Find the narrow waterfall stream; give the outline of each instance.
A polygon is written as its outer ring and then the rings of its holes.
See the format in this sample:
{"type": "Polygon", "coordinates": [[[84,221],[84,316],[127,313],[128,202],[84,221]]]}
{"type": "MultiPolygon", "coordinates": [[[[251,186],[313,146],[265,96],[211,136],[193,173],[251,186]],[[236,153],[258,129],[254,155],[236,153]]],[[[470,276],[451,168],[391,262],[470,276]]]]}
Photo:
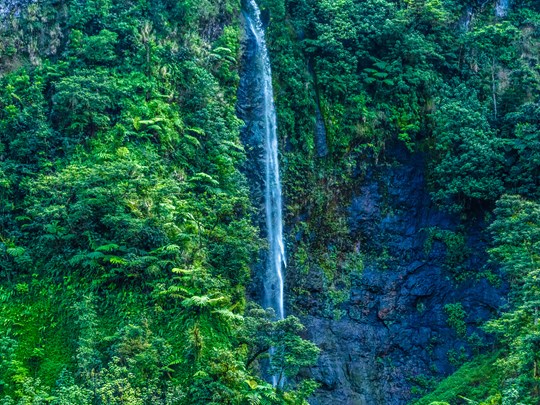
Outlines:
{"type": "Polygon", "coordinates": [[[249,0],[247,6],[246,20],[247,26],[257,43],[254,66],[253,67],[261,81],[262,115],[261,119],[264,143],[265,191],[265,206],[267,237],[269,245],[268,258],[264,280],[264,306],[273,308],[278,319],[283,319],[285,315],[284,306],[284,270],[286,263],[283,236],[282,205],[282,194],[279,170],[276,113],[274,105],[271,68],[260,11],[254,0],[249,0]]]}

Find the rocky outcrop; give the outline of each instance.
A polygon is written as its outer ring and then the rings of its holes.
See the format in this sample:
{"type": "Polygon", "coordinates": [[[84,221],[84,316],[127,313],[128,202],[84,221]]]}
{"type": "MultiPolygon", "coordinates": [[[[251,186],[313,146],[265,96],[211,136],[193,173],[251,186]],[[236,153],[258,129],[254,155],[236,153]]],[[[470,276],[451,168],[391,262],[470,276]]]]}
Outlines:
{"type": "MultiPolygon", "coordinates": [[[[362,250],[374,253],[375,258],[367,258],[365,270],[361,277],[353,280],[349,300],[340,307],[346,314],[338,320],[327,318],[313,308],[307,308],[308,315],[303,318],[309,338],[319,345],[322,351],[318,365],[310,370],[310,375],[322,385],[311,401],[312,405],[335,404],[376,405],[407,404],[414,396],[411,388],[434,377],[441,377],[455,370],[456,362],[478,349],[470,337],[473,333],[482,336],[478,326],[493,315],[501,304],[501,289],[493,286],[484,278],[474,276],[486,264],[484,226],[481,219],[472,219],[465,224],[466,249],[472,253],[466,257],[465,267],[472,272],[465,281],[457,282],[448,267],[447,249],[444,243],[436,240],[428,251],[425,246],[429,228],[436,227],[447,230],[454,230],[463,225],[459,217],[439,210],[432,201],[426,187],[424,157],[420,154],[410,154],[404,148],[394,147],[391,153],[392,165],[372,168],[363,184],[356,192],[349,209],[351,230],[363,246],[362,250]],[[461,336],[448,324],[445,304],[461,303],[466,313],[467,336],[461,336]]],[[[312,291],[313,299],[322,299],[323,291],[315,286],[312,291]]]]}

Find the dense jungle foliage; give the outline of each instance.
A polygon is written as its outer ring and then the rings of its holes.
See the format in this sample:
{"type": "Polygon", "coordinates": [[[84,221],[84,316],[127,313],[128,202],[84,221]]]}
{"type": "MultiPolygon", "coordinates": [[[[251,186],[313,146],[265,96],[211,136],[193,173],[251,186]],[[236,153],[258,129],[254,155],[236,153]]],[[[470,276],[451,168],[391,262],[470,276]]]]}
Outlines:
{"type": "Polygon", "coordinates": [[[245,286],[249,279],[249,267],[262,243],[250,219],[252,210],[245,177],[237,169],[244,159],[235,107],[239,54],[239,3],[232,1],[39,1],[18,9],[16,3],[2,22],[0,40],[0,398],[1,404],[161,404],[302,403],[314,386],[311,382],[298,383],[293,379],[301,367],[313,363],[318,349],[298,336],[303,327],[294,317],[273,323],[273,314],[246,302],[245,286]],[[259,364],[273,345],[276,349],[268,371],[289,381],[277,391],[260,377],[259,364]]]}
{"type": "MultiPolygon", "coordinates": [[[[292,300],[301,301],[313,267],[324,269],[329,313],[339,317],[339,303],[348,298],[347,287],[351,274],[362,270],[362,258],[386,253],[357,250],[347,228],[347,207],[353,185],[360,182],[369,165],[385,164],[385,150],[397,142],[428,159],[426,172],[432,197],[443,209],[461,216],[465,222],[471,216],[482,217],[489,225],[489,267],[501,269],[503,277],[510,283],[511,292],[501,317],[487,323],[484,329],[498,338],[491,355],[477,358],[437,386],[430,383],[423,387],[436,391],[417,402],[421,404],[537,404],[540,400],[539,260],[540,256],[540,2],[530,0],[514,0],[502,13],[494,11],[504,2],[467,0],[263,0],[270,13],[269,33],[273,58],[280,127],[283,134],[288,220],[302,240],[290,244],[295,294],[292,300]],[[319,157],[313,135],[317,107],[322,113],[326,125],[329,156],[319,157]]],[[[447,305],[449,319],[459,333],[466,334],[463,309],[447,305]]],[[[460,274],[460,251],[455,256],[449,275],[458,281],[466,277],[484,277],[480,268],[476,274],[460,274]]]]}
{"type": "MultiPolygon", "coordinates": [[[[0,29],[0,400],[2,404],[303,404],[317,385],[298,376],[303,368],[315,363],[318,348],[301,338],[303,327],[294,316],[274,323],[272,313],[246,301],[245,290],[250,280],[250,267],[264,243],[251,219],[256,211],[250,202],[247,181],[239,169],[245,157],[235,110],[240,55],[241,5],[239,0],[40,0],[33,2],[3,1],[0,29]],[[287,378],[284,387],[276,390],[261,377],[261,369],[287,378]],[[267,365],[271,346],[280,348],[267,365]]],[[[299,311],[313,267],[323,268],[327,316],[340,318],[339,304],[347,299],[350,275],[361,272],[363,258],[384,255],[356,248],[350,235],[344,208],[369,165],[385,164],[385,150],[396,143],[428,157],[427,175],[433,199],[445,209],[463,216],[481,213],[489,224],[491,262],[510,283],[511,291],[505,312],[484,325],[497,339],[491,350],[466,364],[417,403],[536,404],[540,401],[540,44],[540,3],[535,0],[514,0],[506,16],[496,16],[492,0],[261,0],[273,65],[289,233],[289,302],[299,311]],[[318,108],[326,127],[329,154],[319,157],[313,132],[318,108]]],[[[447,309],[457,329],[466,334],[458,304],[447,309]]]]}

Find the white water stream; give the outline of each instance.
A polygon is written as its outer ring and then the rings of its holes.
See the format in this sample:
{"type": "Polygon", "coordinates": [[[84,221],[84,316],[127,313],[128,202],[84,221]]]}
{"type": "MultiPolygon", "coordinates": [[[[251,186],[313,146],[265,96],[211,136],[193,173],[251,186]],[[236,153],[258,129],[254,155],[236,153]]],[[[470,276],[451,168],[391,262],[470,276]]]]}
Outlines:
{"type": "Polygon", "coordinates": [[[268,262],[264,281],[265,297],[264,306],[274,308],[278,319],[284,319],[285,315],[284,306],[284,271],[286,264],[283,234],[282,205],[282,194],[279,169],[276,114],[273,96],[272,75],[270,63],[260,11],[254,0],[248,0],[250,9],[246,18],[248,26],[256,41],[256,56],[257,62],[255,68],[259,70],[258,74],[261,80],[262,111],[265,117],[262,117],[265,155],[265,205],[267,236],[269,245],[268,262]]]}
{"type": "MultiPolygon", "coordinates": [[[[265,186],[265,206],[267,237],[269,246],[268,259],[264,280],[264,306],[273,308],[278,319],[284,319],[285,315],[284,304],[284,271],[286,263],[283,234],[282,203],[282,193],[279,168],[276,113],[274,104],[271,68],[260,11],[255,0],[248,0],[249,9],[246,18],[247,26],[256,42],[255,61],[253,68],[260,79],[260,90],[262,118],[262,133],[264,140],[265,186]]],[[[274,386],[283,385],[284,380],[275,375],[271,377],[274,386]]],[[[271,348],[270,355],[274,354],[276,348],[271,348]]]]}

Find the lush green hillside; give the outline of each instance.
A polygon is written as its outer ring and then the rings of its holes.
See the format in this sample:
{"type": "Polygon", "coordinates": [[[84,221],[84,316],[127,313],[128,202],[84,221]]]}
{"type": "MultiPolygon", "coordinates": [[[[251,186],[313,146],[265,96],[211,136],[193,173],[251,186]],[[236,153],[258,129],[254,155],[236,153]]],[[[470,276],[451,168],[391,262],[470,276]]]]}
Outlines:
{"type": "MultiPolygon", "coordinates": [[[[239,0],[102,0],[17,2],[0,0],[0,237],[0,403],[5,404],[303,404],[317,385],[301,378],[315,361],[319,350],[305,339],[302,325],[294,316],[274,323],[272,313],[246,301],[251,266],[264,246],[245,175],[240,170],[246,158],[235,109],[241,56],[241,5],[239,0]],[[261,377],[269,373],[287,377],[284,387],[275,389],[261,377]],[[279,348],[269,361],[270,347],[279,348]]],[[[539,260],[540,254],[540,4],[535,0],[514,0],[507,15],[495,15],[496,1],[456,0],[261,0],[273,67],[281,146],[288,236],[288,301],[294,313],[308,316],[313,308],[326,319],[340,321],[351,292],[351,280],[361,277],[364,263],[373,262],[391,272],[393,263],[389,247],[352,232],[348,208],[353,194],[375,168],[393,165],[387,151],[398,148],[424,160],[431,199],[466,225],[472,217],[482,219],[488,246],[483,267],[463,266],[467,253],[464,234],[433,228],[428,239],[445,244],[447,278],[457,285],[472,278],[509,283],[508,306],[481,328],[495,339],[488,344],[469,333],[461,303],[446,307],[447,322],[471,349],[454,361],[457,372],[446,380],[411,377],[411,396],[420,403],[538,404],[540,396],[539,260]]]]}
{"type": "Polygon", "coordinates": [[[292,377],[316,356],[316,348],[297,337],[303,327],[293,318],[271,324],[272,314],[252,306],[246,307],[245,286],[250,277],[249,267],[262,243],[250,220],[252,211],[246,180],[238,169],[244,158],[235,111],[240,36],[239,1],[156,2],[102,1],[66,2],[41,1],[8,15],[2,23],[0,46],[0,393],[3,404],[154,404],[301,403],[312,386],[290,383],[278,392],[260,378],[258,361],[278,339],[287,350],[287,357],[278,353],[271,359],[275,373],[292,377]]]}

